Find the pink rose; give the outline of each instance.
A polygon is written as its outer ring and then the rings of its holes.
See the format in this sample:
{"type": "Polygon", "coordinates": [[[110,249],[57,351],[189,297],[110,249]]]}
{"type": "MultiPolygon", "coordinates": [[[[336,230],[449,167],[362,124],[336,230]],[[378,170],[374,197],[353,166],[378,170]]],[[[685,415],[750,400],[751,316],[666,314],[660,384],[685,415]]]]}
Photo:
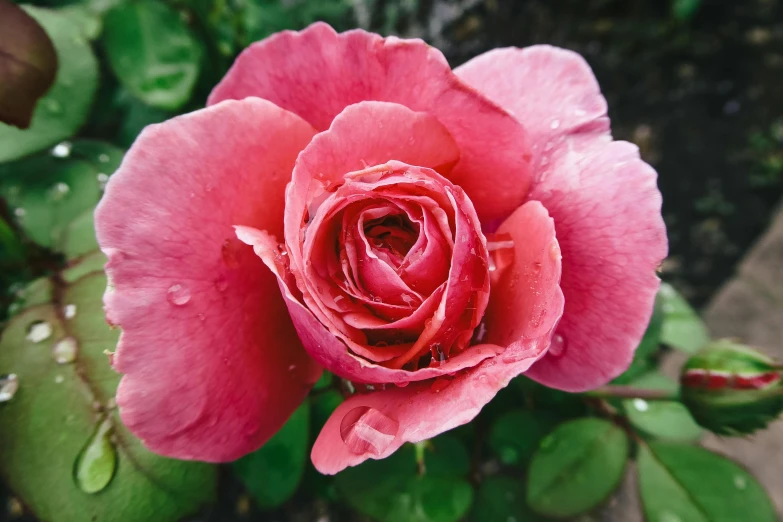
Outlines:
{"type": "Polygon", "coordinates": [[[145,129],[128,153],[96,212],[97,232],[110,282],[104,301],[108,320],[123,329],[113,366],[124,375],[116,397],[125,424],[155,452],[179,458],[226,462],[256,449],[277,431],[303,399],[324,368],[357,384],[359,390],[336,409],[315,442],[311,458],[320,471],[331,474],[370,458],[384,458],[405,443],[423,440],[471,420],[512,377],[523,374],[551,387],[577,392],[602,385],[627,368],[648,321],[659,282],[654,271],[668,250],[654,170],[640,160],[636,146],[611,140],[605,101],[587,63],[576,53],[547,46],[493,50],[452,71],[441,53],[421,41],[382,37],[359,30],[339,34],[320,22],[301,32],[283,32],[247,48],[209,98],[209,107],[145,129]]]}

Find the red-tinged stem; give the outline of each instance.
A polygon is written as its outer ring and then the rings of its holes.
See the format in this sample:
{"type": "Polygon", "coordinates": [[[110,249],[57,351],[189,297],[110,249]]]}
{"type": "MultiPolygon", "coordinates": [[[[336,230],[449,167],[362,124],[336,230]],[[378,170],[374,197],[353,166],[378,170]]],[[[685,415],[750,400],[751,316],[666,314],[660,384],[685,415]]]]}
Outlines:
{"type": "Polygon", "coordinates": [[[679,401],[679,395],[677,391],[670,391],[654,389],[643,389],[630,386],[604,386],[584,393],[585,396],[606,399],[616,398],[625,399],[635,399],[671,401],[679,401]]]}

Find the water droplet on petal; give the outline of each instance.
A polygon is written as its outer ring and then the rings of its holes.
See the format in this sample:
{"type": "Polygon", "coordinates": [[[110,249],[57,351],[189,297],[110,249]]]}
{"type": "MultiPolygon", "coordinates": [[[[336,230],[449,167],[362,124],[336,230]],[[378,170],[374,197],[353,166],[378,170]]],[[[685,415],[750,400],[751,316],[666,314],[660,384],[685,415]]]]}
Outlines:
{"type": "Polygon", "coordinates": [[[633,405],[636,410],[642,412],[646,412],[649,408],[649,404],[645,400],[638,398],[637,398],[633,400],[633,405]]]}
{"type": "Polygon", "coordinates": [[[360,455],[370,452],[375,455],[381,455],[393,442],[399,428],[399,423],[376,409],[366,406],[361,406],[351,410],[343,417],[340,428],[341,438],[352,453],[360,455]]]}
{"type": "Polygon", "coordinates": [[[554,119],[550,124],[550,128],[554,130],[560,127],[560,122],[558,119],[554,119]]]}
{"type": "Polygon", "coordinates": [[[586,111],[581,109],[576,109],[573,113],[577,116],[582,116],[586,115],[586,111]]]}
{"type": "Polygon", "coordinates": [[[737,489],[743,490],[746,488],[747,484],[746,478],[740,475],[738,475],[734,477],[734,484],[737,489]]]}
{"type": "Polygon", "coordinates": [[[222,258],[227,267],[231,269],[235,269],[239,267],[239,262],[237,258],[237,254],[243,245],[236,239],[226,239],[221,248],[221,252],[222,258]]]}
{"type": "Polygon", "coordinates": [[[71,319],[76,316],[77,306],[74,304],[68,304],[64,306],[63,310],[63,314],[66,319],[71,319]]]}
{"type": "Polygon", "coordinates": [[[292,372],[296,370],[296,365],[294,364],[292,364],[288,366],[288,371],[291,372],[292,372]]]}
{"type": "Polygon", "coordinates": [[[174,284],[168,289],[167,296],[168,301],[172,304],[178,306],[183,306],[189,302],[191,296],[188,287],[182,284],[174,284]]]}
{"type": "Polygon", "coordinates": [[[64,158],[70,156],[72,145],[69,141],[65,141],[60,143],[53,147],[51,151],[51,155],[58,158],[64,158]]]}
{"type": "Polygon", "coordinates": [[[514,242],[510,234],[504,233],[498,234],[486,234],[487,244],[487,249],[489,253],[489,268],[490,272],[496,272],[500,273],[513,263],[515,253],[514,242]]]}
{"type": "Polygon", "coordinates": [[[74,479],[78,487],[83,491],[89,494],[97,493],[106,488],[111,481],[115,473],[117,465],[117,451],[111,440],[112,425],[107,417],[101,423],[77,457],[74,467],[74,479]]]}
{"type": "Polygon", "coordinates": [[[0,375],[0,403],[10,401],[16,393],[19,387],[19,381],[16,374],[10,374],[6,375],[0,375]]]}
{"type": "Polygon", "coordinates": [[[215,280],[214,285],[215,287],[218,291],[222,292],[226,290],[228,286],[228,281],[224,276],[220,276],[215,280]]]}
{"type": "Polygon", "coordinates": [[[439,393],[444,390],[450,385],[452,380],[445,377],[440,377],[442,378],[435,379],[431,385],[430,390],[434,393],[439,393]]]}
{"type": "Polygon", "coordinates": [[[551,356],[558,357],[562,356],[565,352],[567,347],[567,341],[564,336],[556,332],[552,337],[548,352],[551,356]]]}
{"type": "Polygon", "coordinates": [[[35,321],[28,326],[26,339],[34,343],[39,343],[47,339],[51,336],[53,330],[51,325],[47,321],[38,320],[40,321],[35,321]]]}
{"type": "Polygon", "coordinates": [[[78,350],[78,343],[76,339],[69,336],[58,341],[53,347],[52,354],[58,364],[67,364],[75,361],[78,350]]]}

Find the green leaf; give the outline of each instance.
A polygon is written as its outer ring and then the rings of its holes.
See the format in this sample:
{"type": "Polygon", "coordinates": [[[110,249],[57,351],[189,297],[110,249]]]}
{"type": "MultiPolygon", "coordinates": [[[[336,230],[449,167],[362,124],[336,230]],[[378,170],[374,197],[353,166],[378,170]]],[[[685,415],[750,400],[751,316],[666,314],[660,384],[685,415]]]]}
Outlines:
{"type": "Polygon", "coordinates": [[[132,94],[151,106],[172,110],[182,107],[190,98],[200,70],[202,50],[199,43],[176,11],[158,0],[142,0],[121,4],[110,10],[104,20],[104,46],[110,67],[119,80],[132,94]]]}
{"type": "Polygon", "coordinates": [[[262,39],[275,32],[290,29],[301,29],[316,21],[325,21],[337,29],[347,29],[346,22],[351,19],[351,4],[349,0],[329,0],[281,2],[277,0],[249,0],[245,5],[245,11],[241,18],[246,41],[246,45],[254,41],[262,39]]]}
{"type": "Polygon", "coordinates": [[[520,480],[504,476],[492,476],[483,480],[479,488],[471,514],[470,520],[474,522],[544,522],[545,519],[531,511],[525,501],[525,490],[524,483],[520,480]]]}
{"type": "Polygon", "coordinates": [[[624,431],[610,422],[594,418],[583,418],[562,424],[543,440],[530,465],[528,478],[527,501],[532,509],[541,514],[557,518],[567,518],[589,511],[596,507],[614,491],[621,481],[628,456],[629,442],[624,431]]]}
{"type": "Polygon", "coordinates": [[[559,416],[545,411],[539,411],[518,410],[507,412],[496,420],[491,428],[489,436],[489,444],[494,453],[499,457],[500,461],[507,465],[526,465],[537,449],[541,440],[562,420],[559,416]]]}
{"type": "Polygon", "coordinates": [[[102,194],[103,188],[109,176],[118,166],[123,154],[122,150],[107,144],[90,141],[78,141],[73,143],[64,142],[55,147],[52,153],[44,153],[7,164],[0,165],[0,196],[4,197],[12,209],[22,230],[35,242],[58,251],[65,251],[73,258],[97,247],[84,214],[92,211],[102,194]]]}
{"type": "Polygon", "coordinates": [[[696,14],[701,4],[701,0],[672,0],[672,14],[674,18],[680,21],[688,21],[696,14]]]}
{"type": "Polygon", "coordinates": [[[381,522],[456,522],[466,514],[472,502],[473,490],[463,476],[467,471],[467,454],[455,438],[443,436],[431,440],[425,453],[424,466],[426,471],[423,475],[419,474],[413,445],[405,445],[386,459],[369,461],[339,473],[335,480],[338,489],[347,503],[356,510],[381,522]]]}
{"type": "Polygon", "coordinates": [[[668,283],[662,283],[659,293],[664,316],[660,340],[664,344],[688,353],[694,353],[710,341],[707,328],[699,316],[681,295],[668,283]]]}
{"type": "Polygon", "coordinates": [[[653,313],[645,333],[636,350],[631,365],[624,373],[613,380],[613,384],[627,384],[643,374],[649,372],[654,366],[654,360],[660,349],[661,334],[664,320],[663,305],[663,299],[660,292],[656,297],[653,313]]]}
{"type": "Polygon", "coordinates": [[[83,36],[81,27],[74,23],[71,18],[58,11],[34,7],[26,6],[25,10],[41,24],[54,44],[58,59],[59,67],[54,84],[38,103],[29,129],[23,131],[4,124],[0,123],[0,162],[9,161],[39,151],[73,135],[86,120],[98,84],[98,63],[88,43],[83,36]]]}
{"type": "Polygon", "coordinates": [[[773,507],[764,490],[750,474],[737,464],[697,446],[663,442],[653,442],[649,446],[640,445],[638,460],[639,486],[645,516],[648,521],[657,522],[775,522],[777,518],[773,507]]]}
{"type": "MultiPolygon", "coordinates": [[[[623,400],[623,406],[629,420],[635,428],[652,437],[674,440],[687,441],[694,441],[699,439],[703,432],[683,404],[673,401],[646,401],[642,399],[623,400]]],[[[632,382],[632,385],[639,388],[671,391],[675,391],[679,388],[677,383],[658,373],[649,373],[632,382]]]]}
{"type": "Polygon", "coordinates": [[[245,486],[262,509],[268,509],[276,507],[288,500],[295,492],[302,478],[308,452],[308,435],[310,408],[308,402],[304,402],[292,415],[286,423],[262,448],[240,459],[233,464],[233,468],[245,486]]]}
{"type": "Polygon", "coordinates": [[[13,491],[40,519],[50,522],[80,522],[84,521],[121,522],[148,520],[175,522],[213,497],[216,483],[215,467],[200,463],[171,460],[150,453],[121,423],[113,400],[120,377],[109,365],[104,351],[115,347],[120,332],[107,327],[102,310],[102,296],[107,283],[103,272],[71,266],[72,273],[83,273],[78,279],[65,284],[64,277],[53,277],[50,281],[56,288],[51,302],[29,306],[9,321],[0,341],[0,374],[17,374],[19,388],[14,397],[0,407],[0,473],[13,491]]]}

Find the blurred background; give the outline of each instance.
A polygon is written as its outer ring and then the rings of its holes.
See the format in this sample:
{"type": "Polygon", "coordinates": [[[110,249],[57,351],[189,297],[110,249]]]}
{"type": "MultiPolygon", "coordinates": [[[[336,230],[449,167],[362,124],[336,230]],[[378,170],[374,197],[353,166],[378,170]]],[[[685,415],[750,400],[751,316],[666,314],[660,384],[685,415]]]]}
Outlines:
{"type": "MultiPolygon", "coordinates": [[[[644,159],[658,170],[671,253],[662,268],[662,278],[672,283],[697,309],[703,310],[716,335],[737,335],[783,355],[783,222],[778,210],[783,192],[783,3],[779,0],[148,0],[144,3],[116,0],[39,0],[28,3],[43,8],[57,8],[62,17],[44,14],[39,20],[49,33],[62,31],[64,18],[79,28],[91,54],[78,46],[59,63],[72,85],[60,85],[41,103],[28,134],[0,125],[0,184],[0,217],[4,235],[0,257],[0,310],[13,305],[25,283],[49,272],[58,263],[56,239],[42,238],[51,220],[39,225],[23,221],[27,210],[17,205],[9,179],[30,168],[29,154],[44,148],[46,157],[74,150],[92,158],[90,150],[78,148],[82,140],[97,140],[105,145],[93,159],[122,154],[144,126],[202,107],[210,91],[245,46],[282,29],[299,29],[319,19],[341,30],[359,27],[383,34],[422,38],[442,51],[454,67],[491,48],[546,43],[578,51],[591,65],[608,102],[614,138],[636,142],[644,159]],[[173,60],[176,70],[165,69],[173,60]]],[[[193,519],[201,522],[247,520],[335,522],[370,519],[342,505],[335,485],[317,475],[308,462],[303,487],[287,503],[263,511],[235,476],[222,469],[218,501],[193,519]]],[[[779,424],[754,444],[707,442],[737,457],[757,473],[781,511],[783,482],[776,472],[783,463],[783,440],[779,424]]],[[[640,521],[639,507],[622,512],[633,493],[621,498],[602,512],[580,520],[640,521]]],[[[32,520],[6,489],[0,489],[0,520],[32,520]]],[[[91,171],[100,184],[103,171],[99,164],[91,171]]],[[[492,403],[499,412],[506,399],[500,398],[492,403]]],[[[498,464],[489,456],[482,465],[498,464]]],[[[493,416],[492,404],[482,416],[493,416]]]]}

